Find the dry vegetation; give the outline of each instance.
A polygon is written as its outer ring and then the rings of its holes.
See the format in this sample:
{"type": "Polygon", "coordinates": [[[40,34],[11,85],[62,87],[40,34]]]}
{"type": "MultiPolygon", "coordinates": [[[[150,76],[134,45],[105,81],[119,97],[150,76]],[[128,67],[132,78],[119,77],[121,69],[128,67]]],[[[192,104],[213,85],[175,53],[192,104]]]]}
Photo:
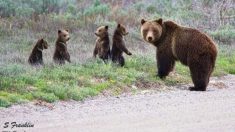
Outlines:
{"type": "Polygon", "coordinates": [[[11,0],[4,0],[0,2],[0,64],[0,106],[8,106],[14,103],[18,103],[36,99],[44,100],[50,102],[60,99],[66,100],[67,99],[81,100],[87,97],[97,95],[105,89],[114,89],[114,94],[119,94],[125,87],[130,87],[130,91],[134,91],[137,89],[131,89],[136,83],[138,86],[145,87],[151,85],[155,86],[162,85],[173,85],[180,83],[185,83],[190,81],[188,69],[180,64],[177,64],[175,75],[171,76],[164,81],[155,77],[156,70],[155,65],[155,51],[152,46],[145,43],[141,38],[139,31],[141,18],[154,19],[160,17],[173,20],[184,25],[196,28],[211,35],[219,45],[219,56],[214,75],[235,74],[235,57],[234,53],[235,37],[235,4],[234,0],[225,0],[221,1],[211,0],[181,0],[177,1],[173,0],[98,0],[91,1],[83,0],[73,0],[69,1],[61,0],[44,0],[40,1],[34,0],[27,1],[21,0],[17,1],[11,0]],[[126,55],[127,61],[127,65],[123,68],[117,67],[110,63],[106,65],[99,60],[93,60],[91,59],[95,41],[94,30],[101,25],[109,25],[110,29],[110,34],[112,34],[117,22],[123,23],[131,33],[125,38],[128,48],[134,55],[130,57],[126,55]],[[53,64],[52,57],[54,50],[54,45],[57,35],[57,30],[62,28],[70,29],[71,37],[68,47],[71,57],[72,63],[64,66],[57,66],[53,64]],[[27,64],[27,60],[33,46],[39,38],[43,38],[47,40],[50,46],[44,53],[45,66],[40,68],[35,68],[31,67],[27,64]]]}

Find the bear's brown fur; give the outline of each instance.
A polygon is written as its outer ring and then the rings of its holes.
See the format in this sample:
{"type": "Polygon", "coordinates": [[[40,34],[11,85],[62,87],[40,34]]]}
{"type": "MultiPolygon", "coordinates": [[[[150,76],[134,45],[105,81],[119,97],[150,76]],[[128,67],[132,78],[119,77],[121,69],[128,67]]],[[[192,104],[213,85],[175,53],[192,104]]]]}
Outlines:
{"type": "Polygon", "coordinates": [[[123,36],[127,35],[129,33],[125,30],[127,29],[123,26],[124,25],[118,24],[116,30],[114,32],[113,39],[113,43],[111,53],[112,60],[114,63],[118,63],[120,66],[124,66],[125,62],[125,60],[123,56],[123,52],[124,52],[128,55],[132,55],[132,53],[126,48],[125,43],[123,39],[123,36]]]}
{"type": "Polygon", "coordinates": [[[173,68],[176,60],[179,60],[183,64],[189,67],[193,83],[194,83],[194,87],[190,87],[190,90],[195,91],[205,91],[207,86],[209,82],[209,78],[214,68],[217,55],[217,49],[214,42],[205,34],[195,29],[181,26],[177,24],[172,21],[165,21],[164,23],[162,19],[151,21],[147,21],[143,19],[141,21],[142,26],[141,27],[141,33],[144,40],[152,44],[157,47],[157,52],[156,59],[157,57],[158,77],[162,78],[166,77],[173,68]]]}
{"type": "Polygon", "coordinates": [[[108,30],[108,26],[102,26],[100,27],[99,27],[95,33],[95,34],[97,37],[95,47],[93,54],[93,56],[96,58],[97,53],[99,57],[100,58],[105,62],[109,59],[110,55],[110,46],[109,42],[110,43],[108,30]]]}
{"type": "Polygon", "coordinates": [[[58,36],[55,47],[55,50],[53,58],[54,62],[61,65],[66,63],[64,62],[66,61],[71,62],[70,59],[70,55],[67,49],[67,42],[70,38],[68,30],[58,30],[58,36]]]}
{"type": "Polygon", "coordinates": [[[43,62],[43,57],[42,52],[43,50],[48,48],[48,44],[47,41],[46,41],[43,39],[39,39],[33,49],[30,55],[28,60],[29,64],[34,65],[41,65],[45,64],[43,62]]]}

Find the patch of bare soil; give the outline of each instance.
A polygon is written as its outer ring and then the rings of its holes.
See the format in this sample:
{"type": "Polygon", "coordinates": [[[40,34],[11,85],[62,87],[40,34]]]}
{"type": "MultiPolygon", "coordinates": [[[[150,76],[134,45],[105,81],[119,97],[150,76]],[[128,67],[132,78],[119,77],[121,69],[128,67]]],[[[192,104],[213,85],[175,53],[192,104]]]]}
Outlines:
{"type": "Polygon", "coordinates": [[[154,90],[161,88],[162,86],[163,85],[158,82],[149,82],[144,80],[140,80],[138,81],[134,84],[137,88],[145,90],[148,89],[156,89],[154,90]]]}

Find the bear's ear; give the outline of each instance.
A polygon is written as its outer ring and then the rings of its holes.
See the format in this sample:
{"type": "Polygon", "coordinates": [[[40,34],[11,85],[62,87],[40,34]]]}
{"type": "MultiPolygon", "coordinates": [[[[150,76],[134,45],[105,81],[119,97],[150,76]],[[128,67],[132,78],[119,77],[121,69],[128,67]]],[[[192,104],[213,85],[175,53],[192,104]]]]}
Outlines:
{"type": "Polygon", "coordinates": [[[155,21],[161,25],[163,24],[163,20],[164,19],[160,18],[157,20],[155,21]]]}
{"type": "Polygon", "coordinates": [[[58,30],[58,34],[59,34],[63,31],[60,30],[58,30]]]}
{"type": "Polygon", "coordinates": [[[119,22],[117,26],[119,29],[121,26],[121,24],[119,22]]]}
{"type": "Polygon", "coordinates": [[[146,21],[147,20],[141,19],[141,24],[143,25],[146,21]]]}
{"type": "Polygon", "coordinates": [[[108,30],[108,26],[105,26],[105,29],[108,30]]]}
{"type": "Polygon", "coordinates": [[[42,42],[45,40],[42,38],[39,40],[42,42]]]}

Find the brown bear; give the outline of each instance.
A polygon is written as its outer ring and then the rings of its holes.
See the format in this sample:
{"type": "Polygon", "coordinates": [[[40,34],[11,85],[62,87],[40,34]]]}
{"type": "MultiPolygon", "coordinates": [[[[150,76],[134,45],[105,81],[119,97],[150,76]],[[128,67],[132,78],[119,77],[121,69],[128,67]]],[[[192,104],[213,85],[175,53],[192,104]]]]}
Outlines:
{"type": "Polygon", "coordinates": [[[93,56],[96,58],[97,53],[99,57],[100,58],[106,63],[110,56],[110,46],[109,42],[110,43],[108,30],[108,26],[102,26],[100,27],[96,30],[95,35],[97,36],[94,52],[93,51],[93,56]]]}
{"type": "Polygon", "coordinates": [[[194,87],[188,88],[192,91],[205,91],[207,86],[209,82],[209,78],[214,68],[217,55],[217,49],[215,43],[205,34],[201,32],[196,29],[181,26],[172,21],[163,21],[161,18],[156,20],[151,21],[147,21],[143,19],[141,21],[141,32],[143,39],[149,43],[153,44],[157,49],[157,54],[156,56],[157,60],[158,76],[161,78],[165,78],[169,73],[169,72],[173,70],[176,60],[178,60],[183,64],[189,67],[194,87]]]}
{"type": "Polygon", "coordinates": [[[33,49],[28,59],[28,63],[32,65],[41,65],[45,64],[43,62],[43,57],[42,52],[43,50],[48,48],[48,44],[47,41],[46,41],[43,39],[39,39],[33,49]]]}
{"type": "Polygon", "coordinates": [[[124,52],[128,55],[132,55],[132,53],[126,48],[125,43],[123,39],[123,36],[125,36],[129,33],[126,30],[126,29],[123,25],[119,24],[118,23],[117,27],[114,32],[113,39],[113,43],[111,52],[111,56],[112,60],[114,63],[118,63],[120,66],[124,66],[125,62],[125,60],[123,56],[123,52],[124,52]]]}
{"type": "Polygon", "coordinates": [[[55,50],[53,58],[54,62],[61,65],[66,63],[64,62],[66,61],[71,62],[70,59],[70,55],[67,49],[67,42],[70,38],[68,30],[58,30],[58,37],[56,43],[55,50]]]}

